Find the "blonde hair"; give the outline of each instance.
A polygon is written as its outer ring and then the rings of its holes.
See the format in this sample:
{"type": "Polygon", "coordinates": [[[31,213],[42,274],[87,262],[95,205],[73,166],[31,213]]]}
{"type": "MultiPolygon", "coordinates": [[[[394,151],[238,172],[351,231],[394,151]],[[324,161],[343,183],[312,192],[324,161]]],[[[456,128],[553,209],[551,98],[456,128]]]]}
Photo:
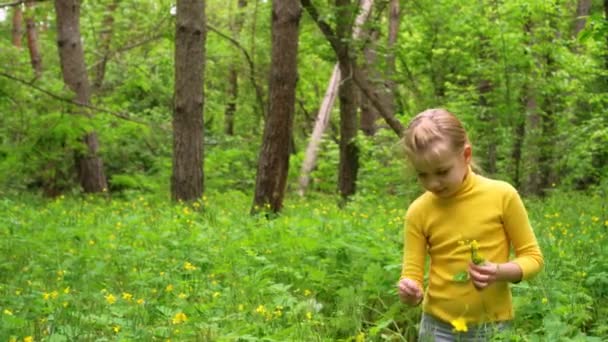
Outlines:
{"type": "Polygon", "coordinates": [[[405,151],[409,159],[413,158],[438,156],[444,148],[448,148],[453,152],[458,152],[462,150],[466,144],[470,144],[466,131],[458,118],[447,110],[439,108],[437,109],[428,109],[416,115],[410,122],[405,132],[402,140],[405,151]]]}

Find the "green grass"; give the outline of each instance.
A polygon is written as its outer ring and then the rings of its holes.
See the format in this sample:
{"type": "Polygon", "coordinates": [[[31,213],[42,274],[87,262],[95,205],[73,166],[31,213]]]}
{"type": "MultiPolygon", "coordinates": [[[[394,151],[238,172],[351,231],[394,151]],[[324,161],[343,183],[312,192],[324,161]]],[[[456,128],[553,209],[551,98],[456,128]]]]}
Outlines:
{"type": "MultiPolygon", "coordinates": [[[[43,200],[31,197],[8,197],[0,201],[0,322],[0,341],[24,341],[27,336],[36,341],[112,340],[167,341],[356,341],[407,340],[415,336],[420,310],[399,305],[395,287],[401,268],[402,223],[408,199],[370,194],[356,199],[341,210],[335,204],[335,197],[287,198],[283,214],[273,219],[248,215],[251,197],[235,191],[209,195],[193,206],[177,205],[151,196],[109,200],[96,197],[43,200]]],[[[599,197],[558,193],[544,201],[528,201],[530,216],[546,259],[545,271],[534,280],[513,286],[517,317],[509,334],[512,340],[530,341],[555,340],[597,340],[608,337],[608,268],[608,218],[599,197]]]]}

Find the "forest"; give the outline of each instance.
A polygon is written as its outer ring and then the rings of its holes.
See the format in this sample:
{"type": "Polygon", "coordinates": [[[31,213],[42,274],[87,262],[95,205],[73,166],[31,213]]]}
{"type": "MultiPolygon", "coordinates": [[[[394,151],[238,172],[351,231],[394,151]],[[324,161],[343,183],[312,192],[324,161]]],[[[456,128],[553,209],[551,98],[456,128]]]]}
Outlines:
{"type": "Polygon", "coordinates": [[[400,139],[411,118],[429,108],[446,108],[462,121],[470,137],[479,174],[511,183],[522,196],[546,263],[537,277],[511,286],[515,315],[511,327],[494,338],[498,341],[605,341],[608,331],[608,0],[230,0],[0,0],[0,341],[144,340],[156,341],[416,341],[421,309],[400,303],[396,287],[402,269],[404,217],[409,204],[423,191],[407,162],[400,139]]]}

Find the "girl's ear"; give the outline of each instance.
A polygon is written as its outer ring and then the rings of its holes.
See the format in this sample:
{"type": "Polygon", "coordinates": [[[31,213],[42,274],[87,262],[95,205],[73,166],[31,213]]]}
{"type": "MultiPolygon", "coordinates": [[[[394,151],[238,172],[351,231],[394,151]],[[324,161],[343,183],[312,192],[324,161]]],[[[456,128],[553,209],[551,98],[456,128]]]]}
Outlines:
{"type": "Polygon", "coordinates": [[[465,144],[464,151],[464,155],[465,161],[468,165],[471,162],[472,158],[472,149],[471,145],[467,144],[465,144]]]}

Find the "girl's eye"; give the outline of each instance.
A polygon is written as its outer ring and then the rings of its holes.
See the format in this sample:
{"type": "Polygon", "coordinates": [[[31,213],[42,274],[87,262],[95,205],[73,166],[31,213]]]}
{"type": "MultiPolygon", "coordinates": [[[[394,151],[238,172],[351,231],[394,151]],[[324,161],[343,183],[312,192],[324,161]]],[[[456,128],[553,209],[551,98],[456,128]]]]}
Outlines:
{"type": "Polygon", "coordinates": [[[436,173],[441,176],[446,175],[449,171],[449,169],[444,169],[446,170],[441,170],[436,173]]]}

